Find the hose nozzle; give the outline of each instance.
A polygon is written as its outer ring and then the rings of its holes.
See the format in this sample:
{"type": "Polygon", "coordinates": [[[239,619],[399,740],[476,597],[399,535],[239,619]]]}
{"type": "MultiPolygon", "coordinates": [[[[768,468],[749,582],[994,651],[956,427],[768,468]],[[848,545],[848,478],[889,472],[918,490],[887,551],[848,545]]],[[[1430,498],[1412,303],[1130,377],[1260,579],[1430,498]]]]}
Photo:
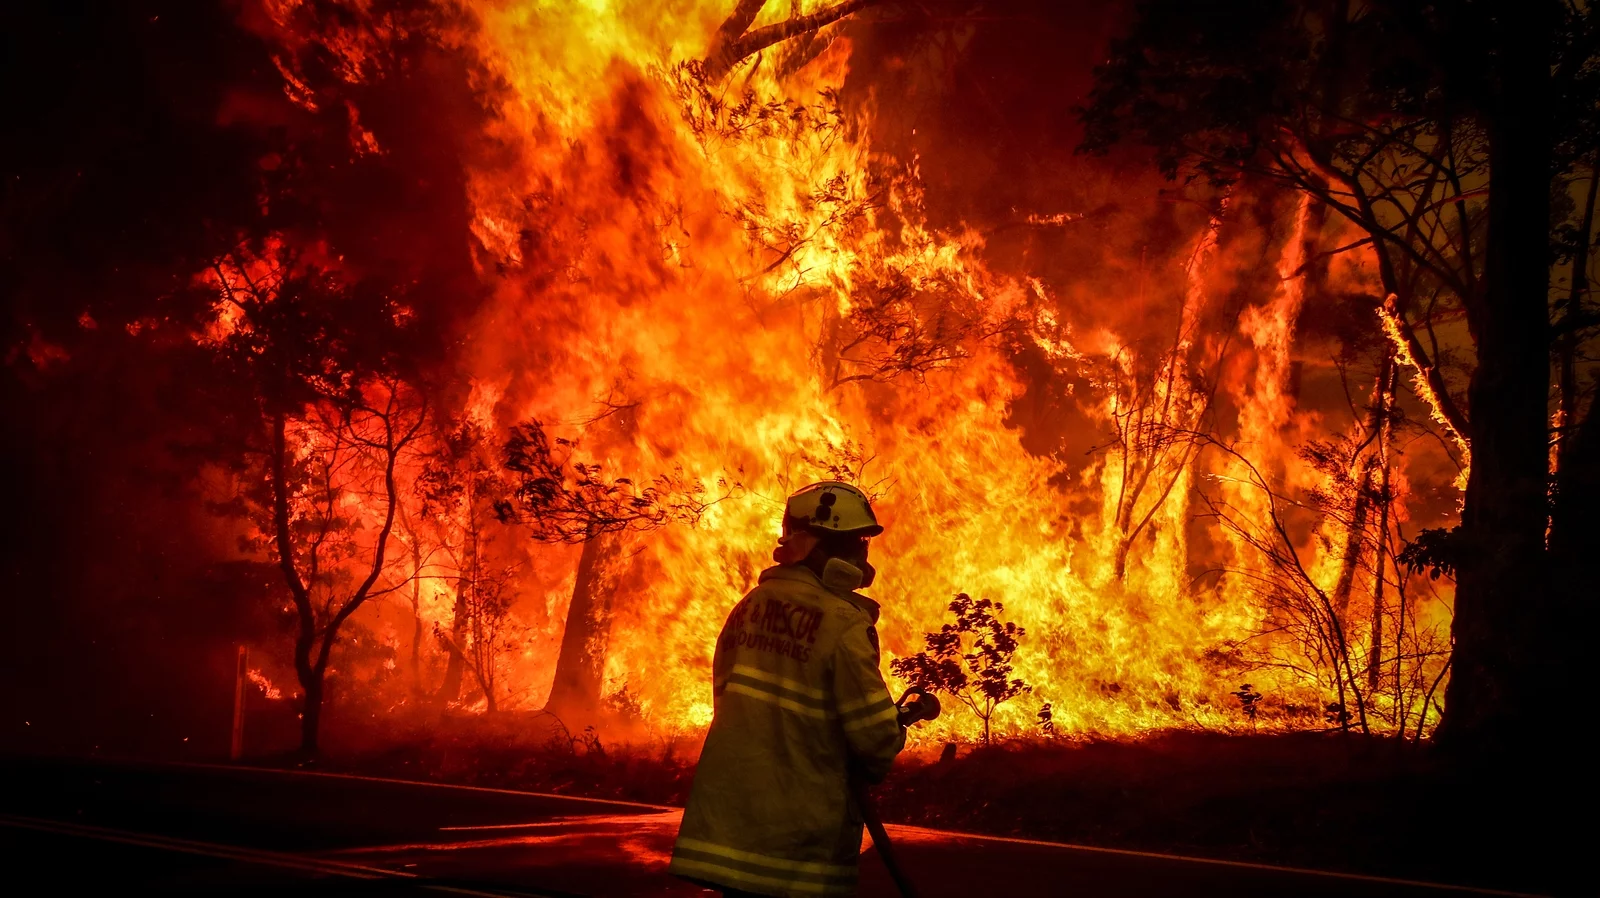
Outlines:
{"type": "Polygon", "coordinates": [[[938,718],[942,710],[940,703],[934,695],[922,687],[914,685],[904,693],[896,703],[899,714],[900,726],[909,726],[920,721],[931,721],[938,718]]]}

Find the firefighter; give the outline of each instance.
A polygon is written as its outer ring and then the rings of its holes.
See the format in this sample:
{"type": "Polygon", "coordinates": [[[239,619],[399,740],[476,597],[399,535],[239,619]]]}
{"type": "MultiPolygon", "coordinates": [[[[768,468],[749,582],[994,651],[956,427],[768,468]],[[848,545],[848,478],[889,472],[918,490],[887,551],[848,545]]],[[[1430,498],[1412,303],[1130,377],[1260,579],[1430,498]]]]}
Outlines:
{"type": "Polygon", "coordinates": [[[851,797],[850,776],[880,782],[905,743],[905,726],[925,717],[920,707],[897,708],[880,673],[876,629],[879,604],[855,591],[871,584],[875,573],[868,561],[868,539],[883,532],[864,493],[849,484],[827,480],[803,488],[788,498],[774,566],[760,573],[758,583],[730,613],[716,645],[713,666],[714,717],[703,748],[670,866],[671,872],[729,895],[809,896],[855,894],[864,818],[851,797]]]}

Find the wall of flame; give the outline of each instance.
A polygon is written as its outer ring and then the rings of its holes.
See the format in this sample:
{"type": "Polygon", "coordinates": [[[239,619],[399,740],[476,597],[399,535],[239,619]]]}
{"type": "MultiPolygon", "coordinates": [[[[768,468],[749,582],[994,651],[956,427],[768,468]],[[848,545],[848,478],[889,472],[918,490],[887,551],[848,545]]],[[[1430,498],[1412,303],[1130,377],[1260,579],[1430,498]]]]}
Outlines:
{"type": "MultiPolygon", "coordinates": [[[[875,543],[884,661],[918,650],[957,591],[995,598],[1027,632],[1015,666],[1034,691],[1001,709],[998,732],[1026,732],[1047,700],[1060,732],[1127,734],[1168,727],[1236,727],[1239,673],[1205,659],[1263,628],[1263,614],[1242,578],[1196,578],[1197,572],[1259,564],[1242,544],[1196,517],[1190,489],[1210,484],[1258,515],[1264,501],[1230,460],[1207,454],[1184,472],[1132,553],[1126,579],[1112,574],[1119,469],[1103,451],[1091,461],[1030,447],[1016,409],[1039,380],[1037,359],[1063,380],[1086,357],[1114,364],[1142,334],[1121,332],[1085,304],[1127,302],[1103,287],[1099,299],[990,265],[982,235],[928,224],[917,163],[874,148],[874,119],[887,97],[837,98],[855,52],[848,28],[834,28],[828,48],[805,66],[785,73],[775,50],[703,95],[679,63],[699,57],[726,10],[722,2],[488,2],[475,2],[442,41],[467,47],[486,63],[496,115],[483,126],[491,152],[469,164],[470,234],[440,233],[437,240],[470,241],[492,292],[454,363],[471,392],[464,413],[498,429],[536,417],[616,477],[681,471],[712,495],[726,495],[693,526],[675,525],[640,537],[615,609],[606,670],[607,685],[636,695],[653,727],[694,730],[711,719],[709,669],[714,638],[727,612],[768,563],[784,495],[842,464],[876,495],[886,534],[875,543]],[[892,379],[849,380],[865,368],[838,357],[835,336],[871,284],[901,278],[957,314],[959,359],[892,379]],[[737,121],[728,117],[748,91],[759,103],[737,121]]],[[[1305,208],[1286,209],[1284,233],[1232,237],[1202,218],[1192,223],[1170,293],[1197,322],[1241,291],[1246,268],[1270,273],[1231,335],[1196,329],[1187,340],[1230,358],[1218,390],[1234,445],[1290,488],[1315,478],[1293,451],[1306,436],[1344,424],[1298,404],[1288,387],[1302,305],[1305,208]]],[[[574,549],[529,545],[516,614],[530,632],[503,672],[516,706],[538,707],[547,692],[573,581],[574,549]]],[[[262,7],[278,29],[287,91],[305,91],[294,75],[294,54],[309,43],[333,50],[355,80],[371,65],[373,43],[395,37],[378,21],[313,35],[296,31],[296,3],[279,0],[262,7]]],[[[1255,673],[1278,701],[1314,704],[1326,697],[1319,685],[1287,674],[1255,673]]],[[[1095,427],[1110,421],[1116,399],[1089,389],[1072,400],[1095,427]]],[[[448,624],[451,584],[425,580],[424,618],[448,624]]],[[[363,616],[397,647],[411,637],[388,605],[363,616]]],[[[1318,577],[1331,579],[1337,562],[1309,532],[1299,535],[1318,577]]],[[[925,736],[972,737],[977,721],[952,712],[925,736]]],[[[1360,258],[1339,263],[1351,283],[1372,275],[1360,258]]],[[[366,131],[351,138],[365,152],[383,152],[381,140],[366,131]]]]}

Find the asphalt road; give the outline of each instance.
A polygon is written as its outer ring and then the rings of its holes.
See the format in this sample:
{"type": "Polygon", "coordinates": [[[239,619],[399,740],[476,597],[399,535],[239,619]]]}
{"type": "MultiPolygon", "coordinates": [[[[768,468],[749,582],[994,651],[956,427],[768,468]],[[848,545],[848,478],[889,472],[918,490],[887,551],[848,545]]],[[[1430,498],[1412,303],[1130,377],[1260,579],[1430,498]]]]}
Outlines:
{"type": "MultiPolygon", "coordinates": [[[[9,880],[39,886],[11,894],[158,891],[165,894],[332,895],[704,896],[714,894],[671,878],[665,870],[680,811],[658,806],[332,775],[216,766],[89,763],[63,760],[10,759],[0,795],[0,844],[9,880]]],[[[1364,898],[1512,894],[1148,854],[947,833],[892,825],[888,830],[924,898],[1055,895],[1125,898],[1129,896],[1360,896],[1364,898]]],[[[861,896],[897,895],[874,850],[863,853],[861,896]]]]}

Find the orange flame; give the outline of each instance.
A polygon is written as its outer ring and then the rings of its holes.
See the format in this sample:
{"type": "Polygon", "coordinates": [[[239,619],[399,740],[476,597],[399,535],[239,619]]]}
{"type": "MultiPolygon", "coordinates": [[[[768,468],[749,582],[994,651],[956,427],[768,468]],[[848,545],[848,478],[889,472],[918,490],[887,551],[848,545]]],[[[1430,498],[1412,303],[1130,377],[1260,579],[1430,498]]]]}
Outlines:
{"type": "MultiPolygon", "coordinates": [[[[1218,646],[1256,634],[1263,615],[1240,587],[1196,588],[1190,565],[1190,494],[1202,475],[1221,482],[1236,506],[1265,513],[1236,464],[1186,451],[1167,463],[1171,483],[1125,510],[1128,449],[1106,453],[1085,471],[1027,448],[1010,412],[1029,386],[998,336],[1032,346],[1060,369],[1100,359],[1113,379],[1128,374],[1127,341],[1104,329],[1075,333],[1042,283],[989,270],[978,233],[937,231],[925,222],[917,163],[890,159],[872,146],[871,109],[844,110],[835,91],[849,68],[851,41],[840,31],[817,57],[792,71],[769,61],[739,69],[723,84],[706,84],[693,65],[723,16],[722,4],[481,2],[469,41],[508,88],[487,134],[510,155],[472,167],[467,181],[481,271],[495,289],[457,363],[472,386],[466,416],[499,428],[532,418],[581,441],[583,455],[614,473],[643,478],[678,468],[714,495],[729,481],[741,487],[691,526],[672,526],[646,536],[614,606],[604,674],[610,690],[627,687],[649,719],[666,728],[697,728],[709,722],[711,649],[726,613],[768,562],[786,493],[839,469],[874,493],[887,532],[877,541],[884,661],[917,651],[957,591],[1000,599],[1029,634],[1016,657],[1016,672],[1036,690],[997,713],[996,732],[1025,732],[1048,700],[1060,732],[1126,734],[1167,727],[1239,725],[1240,715],[1226,699],[1239,675],[1205,662],[1218,646]],[[1125,575],[1116,571],[1124,514],[1148,521],[1130,548],[1125,575]]],[[[1303,291],[1304,207],[1279,257],[1280,285],[1267,303],[1247,310],[1238,327],[1251,364],[1233,368],[1218,387],[1236,410],[1237,448],[1293,485],[1309,478],[1293,448],[1320,421],[1297,409],[1287,386],[1303,291]]],[[[576,565],[573,549],[531,547],[515,615],[532,634],[502,661],[509,691],[534,708],[548,691],[576,565]]],[[[1160,427],[1192,426],[1200,399],[1175,387],[1197,375],[1186,367],[1203,315],[1225,292],[1211,281],[1219,236],[1211,226],[1194,243],[1160,427]]],[[[423,570],[419,614],[448,628],[454,587],[448,574],[423,570]]],[[[1318,686],[1259,672],[1250,677],[1281,696],[1316,704],[1318,686]]],[[[361,35],[323,35],[358,79],[367,53],[361,35]]],[[[1107,429],[1130,405],[1113,391],[1086,406],[1107,429]]],[[[977,722],[951,713],[923,736],[971,737],[977,722]]],[[[1257,565],[1243,546],[1219,536],[1231,567],[1257,565]]],[[[316,101],[284,60],[285,89],[305,105],[316,101]]],[[[267,7],[287,31],[295,3],[267,7]]],[[[1057,213],[1028,220],[1055,226],[1075,217],[1057,213]]],[[[374,137],[361,131],[362,151],[382,152],[374,137]]]]}
{"type": "Polygon", "coordinates": [[[282,692],[258,669],[250,669],[247,674],[249,680],[260,689],[265,698],[276,701],[282,698],[282,692]]]}

